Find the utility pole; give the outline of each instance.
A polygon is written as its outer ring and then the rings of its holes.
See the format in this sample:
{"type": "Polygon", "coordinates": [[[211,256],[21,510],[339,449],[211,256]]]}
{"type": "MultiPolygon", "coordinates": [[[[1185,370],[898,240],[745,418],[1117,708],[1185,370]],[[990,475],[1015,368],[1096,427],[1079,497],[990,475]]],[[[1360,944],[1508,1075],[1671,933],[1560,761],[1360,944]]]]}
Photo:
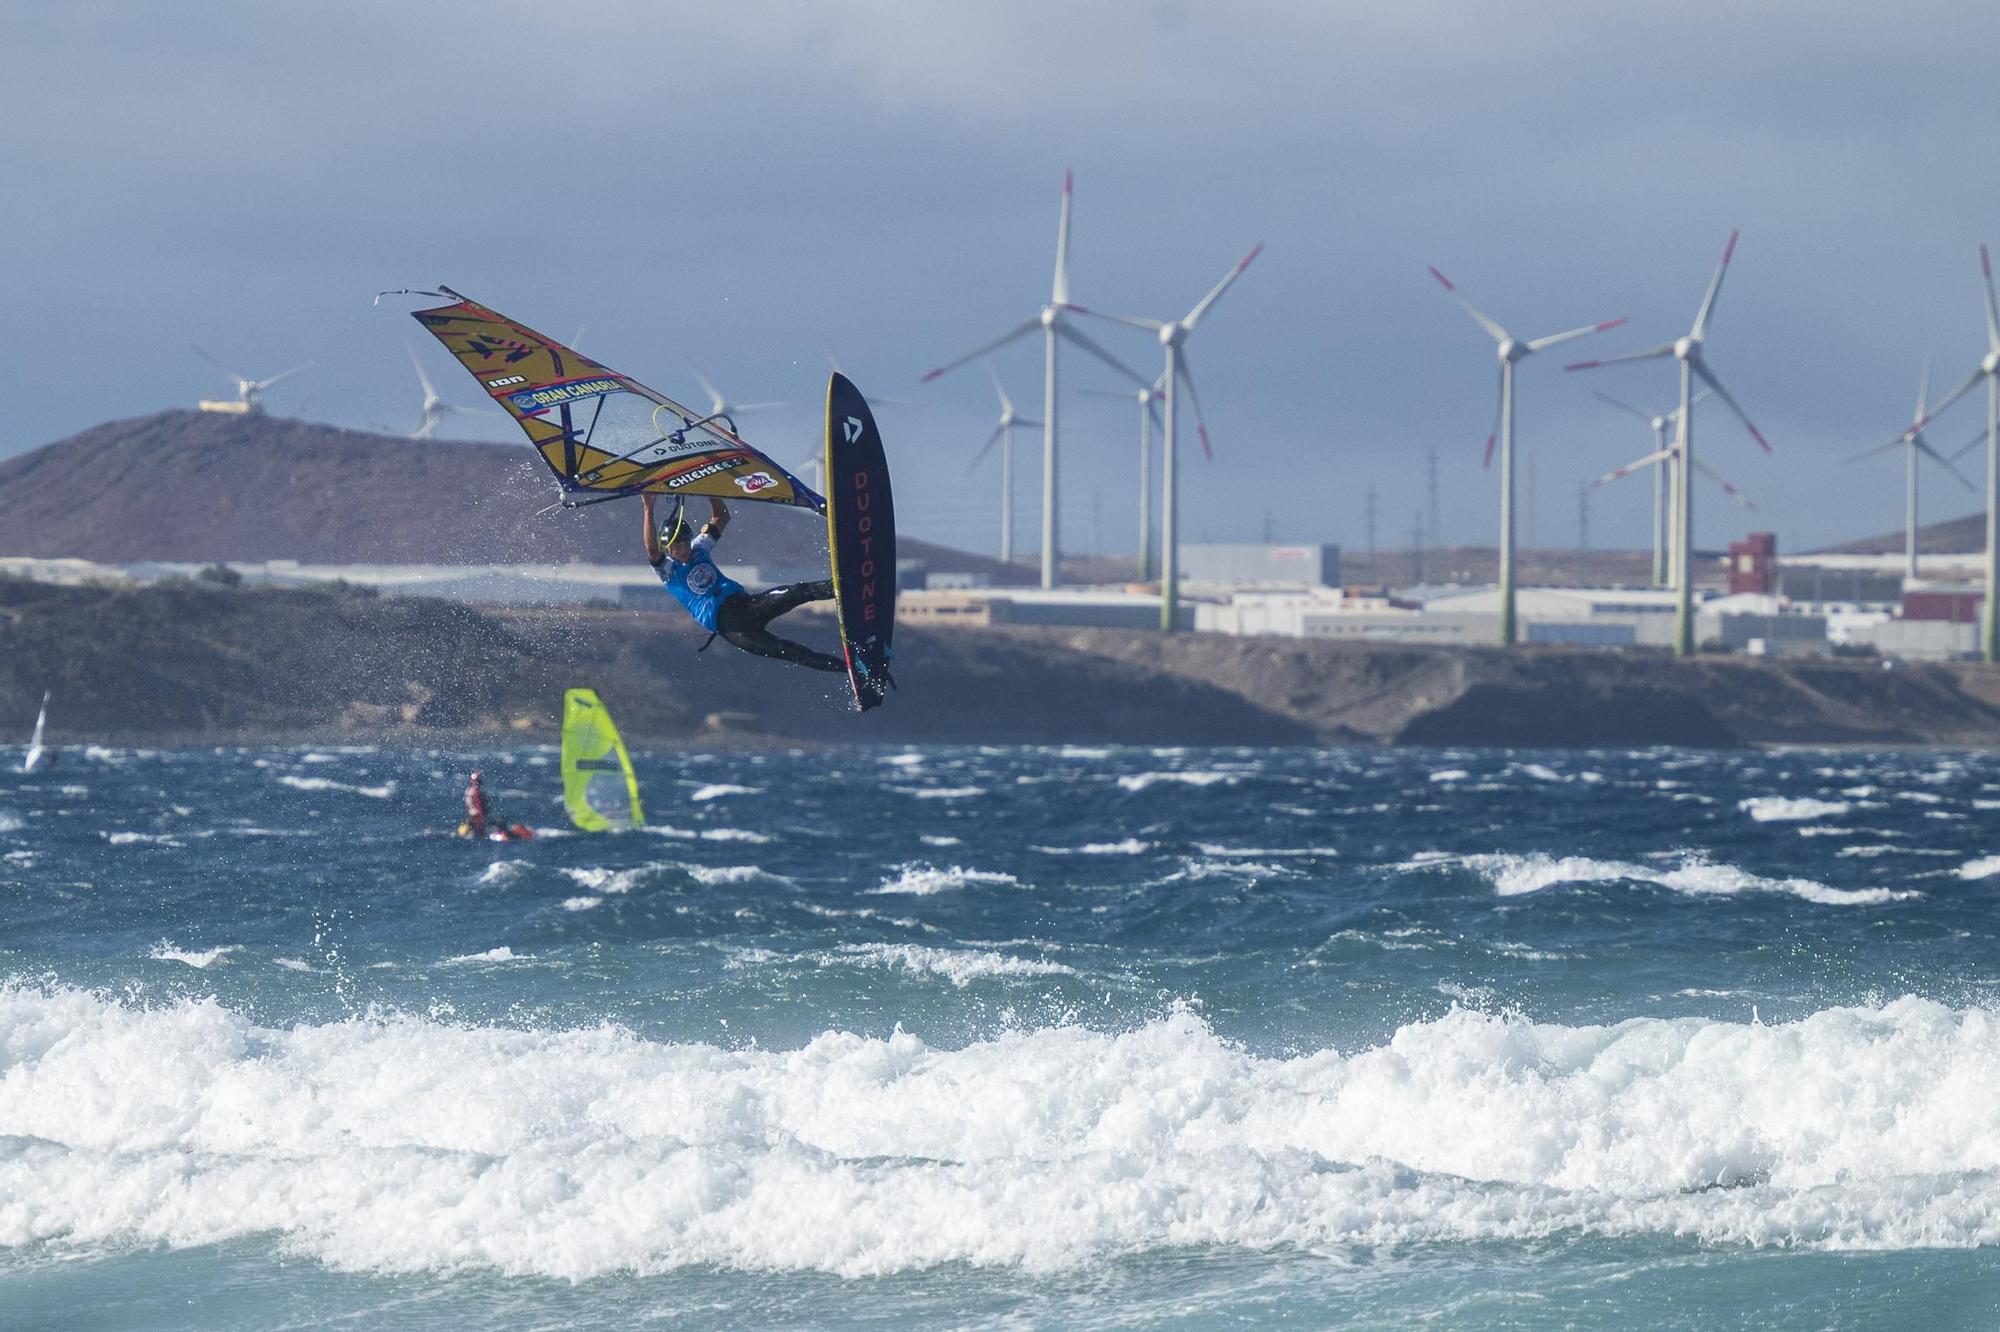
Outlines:
{"type": "Polygon", "coordinates": [[[1538,484],[1535,456],[1531,452],[1527,459],[1528,484],[1526,535],[1526,546],[1531,550],[1537,548],[1537,502],[1538,484]]]}
{"type": "Polygon", "coordinates": [[[1369,556],[1373,559],[1378,554],[1377,539],[1378,495],[1376,487],[1371,484],[1366,491],[1366,544],[1369,556]]]}
{"type": "Polygon", "coordinates": [[[1421,585],[1424,581],[1424,539],[1423,516],[1421,512],[1413,513],[1411,532],[1411,561],[1413,585],[1421,585]]]}
{"type": "Polygon", "coordinates": [[[1092,493],[1091,511],[1092,555],[1094,559],[1103,557],[1102,492],[1094,489],[1092,493]]]}
{"type": "Polygon", "coordinates": [[[1579,483],[1578,502],[1578,547],[1581,552],[1590,550],[1589,532],[1590,512],[1590,483],[1579,483]]]}

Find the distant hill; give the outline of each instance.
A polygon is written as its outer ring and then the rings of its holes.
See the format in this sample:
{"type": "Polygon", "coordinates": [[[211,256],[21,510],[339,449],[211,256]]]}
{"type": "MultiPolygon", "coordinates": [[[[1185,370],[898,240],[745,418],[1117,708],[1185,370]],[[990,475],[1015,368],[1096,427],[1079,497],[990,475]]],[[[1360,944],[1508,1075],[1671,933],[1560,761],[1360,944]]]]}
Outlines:
{"type": "MultiPolygon", "coordinates": [[[[1964,554],[1982,552],[1985,547],[1985,518],[1982,511],[1958,518],[1920,526],[1917,531],[1919,553],[1927,554],[1964,554]]],[[[1893,532],[1824,548],[1820,553],[1839,554],[1901,554],[1905,548],[1905,532],[1899,528],[1893,532]]]]}
{"type": "MultiPolygon", "coordinates": [[[[553,480],[525,443],[516,446],[399,438],[271,416],[238,416],[177,410],[105,424],[0,463],[0,555],[81,558],[104,562],[292,559],[311,563],[516,564],[622,564],[641,559],[638,508],[628,501],[537,517],[558,496],[553,480]]],[[[824,560],[824,526],[805,513],[746,503],[737,507],[728,545],[745,565],[812,566],[824,560]]],[[[1007,582],[1027,577],[984,557],[905,538],[900,553],[940,569],[985,571],[1007,582]]]]}

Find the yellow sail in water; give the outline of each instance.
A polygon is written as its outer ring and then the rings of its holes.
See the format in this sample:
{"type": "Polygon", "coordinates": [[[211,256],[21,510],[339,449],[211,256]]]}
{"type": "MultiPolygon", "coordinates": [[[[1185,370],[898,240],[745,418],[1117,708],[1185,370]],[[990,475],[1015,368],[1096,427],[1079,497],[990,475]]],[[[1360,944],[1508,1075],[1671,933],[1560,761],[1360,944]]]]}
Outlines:
{"type": "Polygon", "coordinates": [[[565,694],[561,755],[561,770],[566,808],[576,826],[589,832],[636,827],[643,823],[638,786],[628,753],[603,703],[591,688],[574,688],[565,694]]]}

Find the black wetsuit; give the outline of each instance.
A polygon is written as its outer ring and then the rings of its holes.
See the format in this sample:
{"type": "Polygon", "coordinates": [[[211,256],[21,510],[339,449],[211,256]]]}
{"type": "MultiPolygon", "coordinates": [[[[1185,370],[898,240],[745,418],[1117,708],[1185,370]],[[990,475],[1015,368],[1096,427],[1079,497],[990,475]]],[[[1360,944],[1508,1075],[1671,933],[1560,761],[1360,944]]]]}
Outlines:
{"type": "Polygon", "coordinates": [[[770,633],[766,627],[770,621],[806,603],[832,599],[835,590],[829,580],[822,580],[770,588],[758,593],[741,592],[727,597],[717,606],[715,631],[737,648],[758,656],[777,659],[821,671],[847,673],[844,660],[770,633]]]}

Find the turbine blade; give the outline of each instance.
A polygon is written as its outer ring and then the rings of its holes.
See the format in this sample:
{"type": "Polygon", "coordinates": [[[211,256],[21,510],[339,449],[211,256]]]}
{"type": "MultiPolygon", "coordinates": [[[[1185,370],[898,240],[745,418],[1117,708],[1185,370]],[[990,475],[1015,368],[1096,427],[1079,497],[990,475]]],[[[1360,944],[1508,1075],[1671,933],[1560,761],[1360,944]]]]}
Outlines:
{"type": "Polygon", "coordinates": [[[1168,327],[1167,322],[1143,317],[1114,314],[1090,309],[1066,302],[1061,308],[1068,312],[1119,323],[1156,333],[1168,327]]]}
{"type": "Polygon", "coordinates": [[[413,347],[406,343],[406,347],[423,389],[426,400],[434,399],[437,395],[435,389],[429,380],[418,356],[413,347]]]}
{"type": "Polygon", "coordinates": [[[1731,260],[1740,232],[1733,230],[1695,319],[1691,335],[1698,340],[1704,336],[1707,323],[1720,291],[1727,268],[1731,260]]]}
{"type": "Polygon", "coordinates": [[[1983,366],[1975,369],[1971,375],[1960,386],[1938,403],[1932,406],[1924,417],[1915,423],[1905,432],[1905,436],[1913,435],[1924,426],[1935,420],[1959,400],[1976,387],[1984,375],[1983,366]]]}
{"type": "MultiPolygon", "coordinates": [[[[1690,406],[1697,406],[1702,402],[1713,396],[1713,391],[1705,386],[1691,398],[1690,406]]],[[[1679,406],[1677,406],[1664,415],[1664,420],[1677,422],[1681,414],[1679,406]]]]}
{"type": "Polygon", "coordinates": [[[1102,390],[1086,388],[1077,391],[1083,395],[1117,399],[1129,401],[1136,399],[1139,395],[1128,391],[1120,391],[1102,390]]]}
{"type": "Polygon", "coordinates": [[[698,367],[690,367],[695,377],[710,399],[710,414],[721,414],[729,404],[712,380],[698,367]]]}
{"type": "Polygon", "coordinates": [[[1771,447],[1758,429],[1749,419],[1743,410],[1704,362],[1697,357],[1691,361],[1694,371],[1730,409],[1745,426],[1753,438],[1767,452],[1772,452],[1771,447]]]}
{"type": "Polygon", "coordinates": [[[822,340],[821,345],[831,368],[835,373],[844,373],[840,362],[834,350],[829,342],[822,340]]]}
{"type": "Polygon", "coordinates": [[[255,389],[260,392],[269,388],[313,366],[316,362],[309,361],[270,378],[256,382],[255,389]]]}
{"type": "Polygon", "coordinates": [[[1977,493],[1977,486],[1962,474],[1952,463],[1944,457],[1925,440],[1920,435],[1910,440],[1913,445],[1950,473],[1956,479],[1970,491],[1977,493]]]}
{"type": "Polygon", "coordinates": [[[580,324],[574,334],[568,346],[571,351],[578,351],[582,340],[587,330],[587,325],[580,324]]]}
{"type": "Polygon", "coordinates": [[[1431,266],[1427,270],[1479,324],[1498,342],[1505,342],[1511,336],[1499,323],[1472,305],[1458,290],[1452,282],[1435,267],[1431,266]]]}
{"type": "Polygon", "coordinates": [[[189,343],[190,347],[198,356],[207,361],[231,381],[238,383],[242,382],[242,376],[238,375],[231,371],[212,355],[197,344],[189,343]]]}
{"type": "Polygon", "coordinates": [[[1932,361],[1927,356],[1920,381],[1920,386],[1912,421],[1919,428],[1929,415],[1927,405],[1928,387],[1931,375],[1932,361]]]}
{"type": "Polygon", "coordinates": [[[1013,410],[1013,405],[1002,384],[997,372],[989,365],[989,376],[1004,414],[1011,414],[1013,410]]]}
{"type": "Polygon", "coordinates": [[[1674,456],[1674,450],[1671,446],[1654,452],[1600,476],[1590,483],[1593,488],[1599,487],[1639,471],[1647,467],[1667,460],[1674,456]]]}
{"type": "Polygon", "coordinates": [[[1532,340],[1527,344],[1528,350],[1533,352],[1592,333],[1606,331],[1620,326],[1628,322],[1627,316],[1580,327],[1532,340]]]}
{"type": "Polygon", "coordinates": [[[1263,243],[1259,242],[1238,262],[1180,322],[1187,330],[1192,331],[1206,312],[1241,275],[1264,248],[1263,243]]]}
{"type": "Polygon", "coordinates": [[[1146,381],[1140,374],[1124,364],[1108,351],[1082,333],[1065,325],[1058,324],[1055,329],[1059,336],[1089,353],[1142,388],[1146,386],[1146,381]]]}
{"type": "Polygon", "coordinates": [[[1594,392],[1594,396],[1606,403],[1618,408],[1650,425],[1653,419],[1653,414],[1646,412],[1639,408],[1622,400],[1601,392],[1594,392]]]}
{"type": "Polygon", "coordinates": [[[1060,207],[1055,270],[1052,286],[1052,304],[1060,306],[1068,302],[1068,276],[1067,272],[1070,220],[1072,201],[1073,173],[1066,169],[1060,207]]]}
{"type": "Polygon", "coordinates": [[[1988,431],[1983,428],[1950,456],[1951,461],[1955,462],[1980,445],[1987,443],[1989,438],[1988,431]]]}
{"type": "Polygon", "coordinates": [[[1004,423],[996,426],[979,450],[975,454],[969,463],[966,470],[968,474],[973,471],[1008,429],[1004,423]]]}
{"type": "Polygon", "coordinates": [[[1569,371],[1573,371],[1656,358],[1673,354],[1676,343],[1668,342],[1634,352],[1569,364],[1564,368],[1569,371]]]}
{"type": "Polygon", "coordinates": [[[1203,411],[1192,377],[1185,349],[1183,348],[1177,360],[1177,376],[1181,386],[1186,389],[1197,424],[1198,436],[1206,459],[1213,460],[1213,453],[1203,411]]]}
{"type": "Polygon", "coordinates": [[[1907,430],[1885,442],[1872,445],[1840,459],[1844,463],[1853,463],[1886,451],[1900,447],[1913,442],[1910,434],[1907,430]]]}
{"type": "Polygon", "coordinates": [[[925,373],[919,382],[930,382],[951,370],[955,369],[1041,327],[1040,317],[1029,318],[1011,330],[956,359],[925,373]]]}
{"type": "Polygon", "coordinates": [[[1694,470],[1723,490],[1728,496],[1747,509],[1755,510],[1757,505],[1730,483],[1715,472],[1705,464],[1697,460],[1694,465],[1694,470]]]}
{"type": "Polygon", "coordinates": [[[1043,428],[1044,423],[1040,420],[1016,416],[1013,420],[1015,427],[1038,429],[1043,428]]]}
{"type": "Polygon", "coordinates": [[[1989,351],[2000,352],[2000,302],[1996,300],[1991,261],[1986,244],[1981,242],[1981,263],[1987,300],[1986,310],[1989,329],[1989,351]]]}
{"type": "Polygon", "coordinates": [[[744,414],[781,408],[789,406],[788,401],[763,401],[734,405],[731,409],[732,414],[744,414]]]}

